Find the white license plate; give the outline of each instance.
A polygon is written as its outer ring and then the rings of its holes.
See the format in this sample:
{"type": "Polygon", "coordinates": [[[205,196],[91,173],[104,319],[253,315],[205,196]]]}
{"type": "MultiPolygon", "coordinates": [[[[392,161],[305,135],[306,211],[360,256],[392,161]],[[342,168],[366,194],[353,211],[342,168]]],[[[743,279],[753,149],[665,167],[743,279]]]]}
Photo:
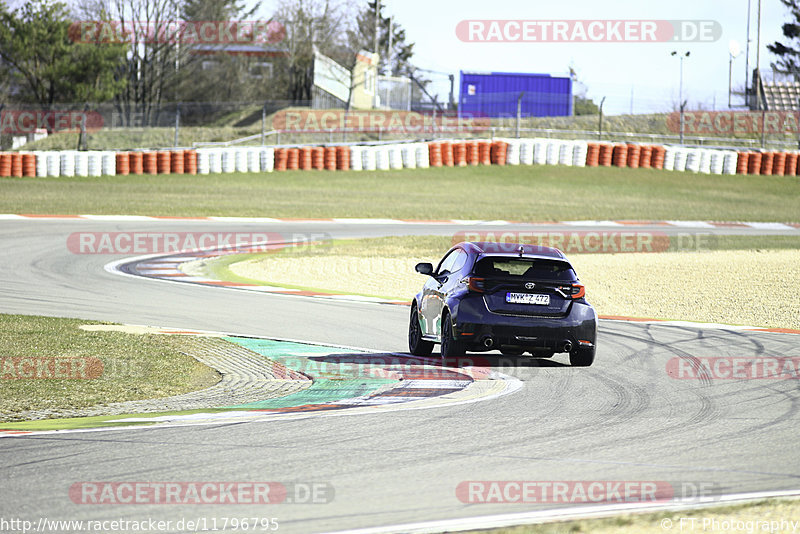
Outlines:
{"type": "Polygon", "coordinates": [[[544,294],[514,293],[510,292],[506,294],[506,303],[523,304],[548,305],[550,304],[550,295],[544,294]]]}

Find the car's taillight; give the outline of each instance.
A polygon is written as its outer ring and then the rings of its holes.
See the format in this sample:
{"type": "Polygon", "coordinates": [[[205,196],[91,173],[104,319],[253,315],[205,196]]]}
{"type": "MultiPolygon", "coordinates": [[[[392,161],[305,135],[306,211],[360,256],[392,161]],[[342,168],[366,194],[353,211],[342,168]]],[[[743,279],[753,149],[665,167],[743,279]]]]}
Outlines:
{"type": "Polygon", "coordinates": [[[485,292],[485,279],[477,277],[468,277],[467,280],[468,289],[471,291],[480,293],[485,292]]]}
{"type": "Polygon", "coordinates": [[[573,299],[577,299],[585,297],[585,287],[580,284],[573,284],[570,286],[564,286],[559,288],[561,293],[566,297],[573,299]]]}
{"type": "Polygon", "coordinates": [[[585,287],[580,284],[572,284],[571,289],[571,299],[577,299],[585,297],[585,287]]]}

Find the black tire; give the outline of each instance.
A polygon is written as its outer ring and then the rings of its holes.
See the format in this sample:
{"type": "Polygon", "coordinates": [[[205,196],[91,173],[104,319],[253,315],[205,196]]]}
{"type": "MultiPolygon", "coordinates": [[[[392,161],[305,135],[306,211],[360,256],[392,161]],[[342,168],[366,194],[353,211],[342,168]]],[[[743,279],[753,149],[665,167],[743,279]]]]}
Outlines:
{"type": "Polygon", "coordinates": [[[435,343],[422,339],[422,334],[419,322],[419,318],[416,304],[413,304],[411,308],[408,337],[409,352],[413,355],[418,356],[427,356],[431,354],[435,343]]]}
{"type": "Polygon", "coordinates": [[[455,339],[449,314],[445,313],[442,317],[441,338],[441,356],[442,360],[450,360],[459,358],[464,356],[465,352],[464,344],[455,339]]]}
{"type": "Polygon", "coordinates": [[[569,357],[571,366],[580,367],[587,367],[592,365],[595,355],[595,347],[586,348],[582,347],[579,347],[570,352],[570,357],[569,357]]]}

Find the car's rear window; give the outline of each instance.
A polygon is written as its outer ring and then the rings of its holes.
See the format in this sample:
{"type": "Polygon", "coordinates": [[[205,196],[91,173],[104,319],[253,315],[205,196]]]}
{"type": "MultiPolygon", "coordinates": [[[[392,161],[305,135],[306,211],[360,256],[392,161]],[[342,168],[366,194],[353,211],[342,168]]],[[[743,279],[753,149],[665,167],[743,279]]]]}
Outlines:
{"type": "Polygon", "coordinates": [[[556,261],[543,259],[507,258],[485,257],[476,263],[474,271],[476,276],[508,278],[516,278],[536,280],[548,280],[570,282],[577,280],[576,274],[569,263],[562,261],[556,261]]]}

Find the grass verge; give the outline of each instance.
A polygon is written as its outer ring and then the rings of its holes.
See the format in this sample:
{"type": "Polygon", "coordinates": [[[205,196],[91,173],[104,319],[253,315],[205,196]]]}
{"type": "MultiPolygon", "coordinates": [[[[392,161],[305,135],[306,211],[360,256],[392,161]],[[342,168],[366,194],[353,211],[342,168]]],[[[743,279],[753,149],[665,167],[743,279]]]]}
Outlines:
{"type": "Polygon", "coordinates": [[[752,503],[703,509],[640,514],[629,514],[597,519],[588,519],[487,530],[471,531],[475,534],[481,533],[492,534],[577,534],[582,533],[605,534],[663,534],[667,532],[793,532],[792,523],[800,526],[800,499],[768,499],[752,503]]]}
{"type": "Polygon", "coordinates": [[[36,409],[67,410],[122,401],[165,397],[202,389],[219,381],[219,374],[186,354],[183,337],[159,335],[136,335],[117,332],[90,332],[78,329],[81,324],[100,324],[80,320],[18,315],[0,315],[0,374],[0,421],[15,420],[13,414],[36,409]]]}
{"type": "Polygon", "coordinates": [[[411,219],[499,219],[531,222],[593,219],[763,221],[796,222],[800,211],[800,178],[787,176],[710,175],[627,168],[579,168],[560,166],[496,166],[355,172],[297,171],[277,173],[261,173],[52,178],[1,178],[0,213],[67,214],[127,214],[177,216],[244,216],[313,218],[318,217],[387,217],[411,219]]]}

